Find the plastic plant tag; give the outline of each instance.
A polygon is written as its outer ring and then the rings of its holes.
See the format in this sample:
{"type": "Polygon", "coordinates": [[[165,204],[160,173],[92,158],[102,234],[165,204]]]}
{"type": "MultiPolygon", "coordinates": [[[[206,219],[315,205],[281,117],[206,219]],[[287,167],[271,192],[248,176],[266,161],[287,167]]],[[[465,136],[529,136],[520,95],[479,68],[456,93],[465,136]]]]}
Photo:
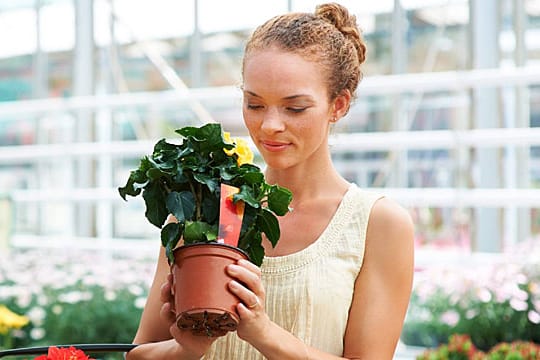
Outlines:
{"type": "Polygon", "coordinates": [[[244,201],[233,202],[233,195],[239,192],[239,188],[221,183],[220,203],[219,226],[217,243],[222,243],[236,247],[238,243],[244,212],[244,201]]]}

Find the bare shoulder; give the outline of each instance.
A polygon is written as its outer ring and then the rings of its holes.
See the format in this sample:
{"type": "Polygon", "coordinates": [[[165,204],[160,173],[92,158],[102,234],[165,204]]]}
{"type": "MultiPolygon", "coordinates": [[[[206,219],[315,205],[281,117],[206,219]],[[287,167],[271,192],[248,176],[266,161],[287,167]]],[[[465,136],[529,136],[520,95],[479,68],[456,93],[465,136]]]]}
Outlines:
{"type": "Polygon", "coordinates": [[[413,230],[413,225],[411,217],[408,211],[401,205],[387,197],[382,197],[374,203],[370,216],[369,222],[370,226],[375,226],[385,228],[392,227],[397,227],[403,230],[413,230]]]}
{"type": "Polygon", "coordinates": [[[391,254],[395,255],[403,251],[407,252],[411,250],[414,242],[414,226],[409,212],[402,206],[389,198],[384,197],[375,202],[370,214],[366,239],[366,246],[373,252],[377,253],[380,251],[385,254],[391,254]]]}

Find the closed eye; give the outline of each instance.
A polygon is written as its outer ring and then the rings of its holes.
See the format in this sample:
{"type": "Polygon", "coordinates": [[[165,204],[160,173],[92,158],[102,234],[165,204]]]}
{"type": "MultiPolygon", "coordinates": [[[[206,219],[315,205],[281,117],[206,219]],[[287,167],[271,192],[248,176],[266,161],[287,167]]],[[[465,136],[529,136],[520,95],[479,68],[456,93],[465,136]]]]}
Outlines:
{"type": "Polygon", "coordinates": [[[308,108],[306,107],[298,108],[292,107],[288,107],[287,110],[294,113],[300,113],[306,110],[308,108]]]}
{"type": "Polygon", "coordinates": [[[247,109],[252,110],[258,110],[263,108],[263,106],[261,105],[254,105],[248,104],[247,107],[247,109]]]}

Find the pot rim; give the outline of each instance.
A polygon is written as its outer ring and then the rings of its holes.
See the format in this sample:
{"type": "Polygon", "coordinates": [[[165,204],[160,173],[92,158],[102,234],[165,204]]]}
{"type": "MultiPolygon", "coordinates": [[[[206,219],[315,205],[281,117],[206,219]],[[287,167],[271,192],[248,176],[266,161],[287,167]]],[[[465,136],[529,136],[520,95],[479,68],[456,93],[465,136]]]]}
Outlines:
{"type": "Polygon", "coordinates": [[[184,244],[180,246],[179,246],[172,251],[175,252],[182,249],[192,247],[204,246],[208,246],[215,247],[215,246],[227,248],[239,252],[247,257],[247,259],[251,261],[249,254],[244,250],[238,247],[237,247],[227,244],[216,242],[196,242],[198,243],[184,244]]]}

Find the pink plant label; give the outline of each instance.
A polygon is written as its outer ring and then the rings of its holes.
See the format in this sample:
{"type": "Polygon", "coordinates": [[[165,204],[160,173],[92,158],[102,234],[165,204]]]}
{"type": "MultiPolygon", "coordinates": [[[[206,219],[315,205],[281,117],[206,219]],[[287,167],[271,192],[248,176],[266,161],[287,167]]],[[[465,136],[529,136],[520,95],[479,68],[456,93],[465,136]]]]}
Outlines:
{"type": "Polygon", "coordinates": [[[233,198],[234,194],[238,193],[239,189],[236,187],[221,183],[220,205],[219,226],[217,242],[237,247],[244,213],[244,202],[242,201],[233,202],[233,198]]]}

